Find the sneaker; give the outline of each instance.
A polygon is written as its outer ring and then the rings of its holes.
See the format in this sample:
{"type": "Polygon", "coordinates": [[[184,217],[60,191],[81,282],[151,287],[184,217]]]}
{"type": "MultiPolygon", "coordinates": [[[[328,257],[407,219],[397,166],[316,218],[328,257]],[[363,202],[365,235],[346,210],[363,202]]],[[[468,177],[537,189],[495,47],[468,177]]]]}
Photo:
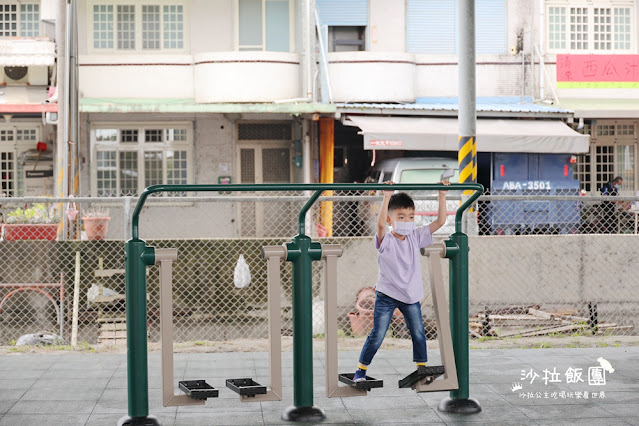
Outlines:
{"type": "Polygon", "coordinates": [[[357,369],[354,375],[353,382],[358,382],[365,381],[366,379],[366,370],[358,369],[357,369]]]}

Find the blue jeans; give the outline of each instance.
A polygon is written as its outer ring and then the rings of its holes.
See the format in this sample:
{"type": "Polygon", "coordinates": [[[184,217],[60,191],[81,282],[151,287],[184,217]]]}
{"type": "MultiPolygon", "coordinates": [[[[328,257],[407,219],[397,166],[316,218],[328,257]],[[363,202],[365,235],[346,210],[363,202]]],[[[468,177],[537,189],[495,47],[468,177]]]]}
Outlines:
{"type": "Polygon", "coordinates": [[[394,310],[398,308],[403,315],[411,336],[413,344],[413,362],[427,362],[427,349],[425,331],[422,318],[420,302],[409,304],[404,303],[390,297],[380,292],[376,292],[376,298],[374,310],[374,321],[372,330],[367,338],[359,358],[359,362],[365,365],[369,365],[382,343],[391,322],[394,310]]]}

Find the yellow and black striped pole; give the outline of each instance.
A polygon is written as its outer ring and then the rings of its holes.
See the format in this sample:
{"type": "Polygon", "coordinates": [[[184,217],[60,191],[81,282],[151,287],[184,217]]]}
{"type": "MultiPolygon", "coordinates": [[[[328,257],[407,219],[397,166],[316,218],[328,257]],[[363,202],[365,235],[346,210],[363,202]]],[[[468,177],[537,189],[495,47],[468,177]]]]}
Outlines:
{"type": "Polygon", "coordinates": [[[475,136],[458,136],[459,146],[458,145],[459,183],[468,183],[476,181],[477,169],[475,157],[476,155],[476,151],[475,136]]]}
{"type": "MultiPolygon", "coordinates": [[[[459,175],[459,183],[476,183],[477,177],[477,164],[476,155],[477,149],[475,136],[458,136],[458,153],[459,175]]],[[[464,195],[471,195],[473,191],[464,191],[464,195]]],[[[472,206],[468,211],[473,212],[472,206]]]]}

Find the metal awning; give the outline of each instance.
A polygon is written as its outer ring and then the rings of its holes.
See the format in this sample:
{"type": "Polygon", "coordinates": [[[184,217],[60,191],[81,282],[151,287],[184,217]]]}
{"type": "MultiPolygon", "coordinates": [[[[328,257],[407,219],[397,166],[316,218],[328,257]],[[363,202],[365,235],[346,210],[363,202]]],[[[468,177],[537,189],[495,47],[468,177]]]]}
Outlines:
{"type": "Polygon", "coordinates": [[[0,66],[52,66],[55,62],[55,43],[47,39],[7,39],[5,40],[0,40],[0,66]]]}
{"type": "Polygon", "coordinates": [[[46,102],[47,98],[47,86],[32,86],[23,85],[19,86],[5,86],[0,89],[0,113],[9,113],[13,114],[28,113],[57,112],[58,103],[50,103],[46,102]]]}
{"type": "Polygon", "coordinates": [[[308,103],[213,103],[196,103],[194,99],[172,98],[145,99],[133,98],[81,98],[79,102],[80,113],[279,113],[294,114],[335,113],[337,108],[332,104],[308,103]]]}
{"type": "Polygon", "coordinates": [[[639,118],[639,93],[638,98],[620,99],[594,99],[576,98],[560,99],[561,105],[574,111],[574,117],[578,118],[593,119],[635,119],[639,118]]]}
{"type": "MultiPolygon", "coordinates": [[[[482,152],[569,153],[584,153],[589,151],[589,136],[577,133],[561,121],[555,120],[493,119],[477,119],[477,149],[482,152]]],[[[382,117],[347,115],[343,124],[359,127],[364,135],[364,149],[456,151],[458,150],[458,119],[425,117],[420,118],[404,117],[382,117]]]]}

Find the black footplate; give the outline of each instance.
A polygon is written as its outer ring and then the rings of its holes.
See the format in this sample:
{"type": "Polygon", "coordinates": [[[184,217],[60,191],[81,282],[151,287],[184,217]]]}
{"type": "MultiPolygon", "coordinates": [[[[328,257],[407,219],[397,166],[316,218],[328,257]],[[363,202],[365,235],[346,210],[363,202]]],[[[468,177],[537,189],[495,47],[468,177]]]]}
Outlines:
{"type": "Polygon", "coordinates": [[[383,387],[383,380],[378,380],[373,378],[369,376],[366,376],[366,380],[360,381],[357,382],[353,381],[354,373],[348,373],[344,374],[339,374],[339,381],[350,386],[352,386],[358,389],[369,391],[373,388],[379,388],[383,387]]]}
{"type": "Polygon", "coordinates": [[[419,366],[418,369],[398,382],[400,388],[410,388],[417,383],[427,378],[426,383],[429,384],[437,378],[445,373],[444,366],[419,366]]]}
{"type": "Polygon", "coordinates": [[[205,400],[208,398],[215,398],[219,396],[219,391],[211,386],[203,380],[191,380],[189,381],[179,381],[179,388],[188,396],[195,399],[201,400],[205,400]]]}
{"type": "Polygon", "coordinates": [[[261,394],[266,394],[267,392],[266,386],[261,385],[250,378],[242,378],[238,379],[226,379],[226,386],[230,389],[237,393],[241,396],[254,397],[261,394]]]}

